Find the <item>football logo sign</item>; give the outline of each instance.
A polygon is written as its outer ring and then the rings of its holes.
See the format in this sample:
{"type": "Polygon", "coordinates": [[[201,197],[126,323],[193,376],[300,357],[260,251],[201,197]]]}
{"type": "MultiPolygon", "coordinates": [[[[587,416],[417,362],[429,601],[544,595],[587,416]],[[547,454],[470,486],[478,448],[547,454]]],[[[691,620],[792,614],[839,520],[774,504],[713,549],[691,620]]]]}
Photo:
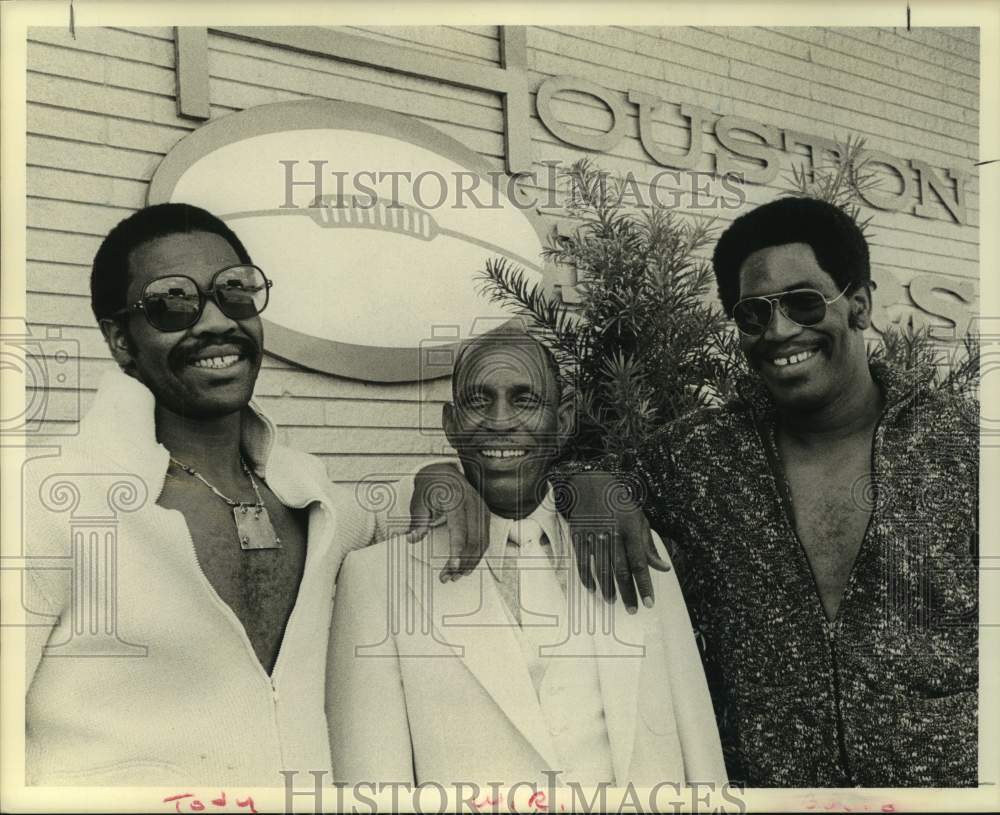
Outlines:
{"type": "Polygon", "coordinates": [[[518,204],[507,177],[491,170],[484,159],[455,139],[414,118],[364,105],[322,99],[263,105],[214,120],[181,140],[162,161],[151,182],[149,203],[186,202],[206,208],[226,221],[244,242],[252,258],[276,282],[265,317],[265,347],[270,354],[313,370],[366,381],[405,382],[450,372],[421,358],[466,339],[476,322],[503,320],[512,316],[480,293],[476,278],[489,259],[503,257],[525,270],[529,282],[542,282],[541,255],[543,228],[535,212],[518,204]]]}

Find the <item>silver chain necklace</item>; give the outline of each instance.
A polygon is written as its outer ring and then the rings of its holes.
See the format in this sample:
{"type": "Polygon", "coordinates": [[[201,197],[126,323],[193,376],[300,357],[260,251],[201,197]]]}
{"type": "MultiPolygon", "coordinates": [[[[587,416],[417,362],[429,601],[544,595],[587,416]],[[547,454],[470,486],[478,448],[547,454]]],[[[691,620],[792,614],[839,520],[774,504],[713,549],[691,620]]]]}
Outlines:
{"type": "Polygon", "coordinates": [[[170,456],[170,460],[183,471],[196,478],[209,488],[213,493],[231,507],[242,550],[281,549],[282,543],[275,531],[259,490],[248,466],[241,455],[240,461],[242,469],[250,481],[256,497],[256,504],[235,501],[225,495],[193,468],[170,456]]]}

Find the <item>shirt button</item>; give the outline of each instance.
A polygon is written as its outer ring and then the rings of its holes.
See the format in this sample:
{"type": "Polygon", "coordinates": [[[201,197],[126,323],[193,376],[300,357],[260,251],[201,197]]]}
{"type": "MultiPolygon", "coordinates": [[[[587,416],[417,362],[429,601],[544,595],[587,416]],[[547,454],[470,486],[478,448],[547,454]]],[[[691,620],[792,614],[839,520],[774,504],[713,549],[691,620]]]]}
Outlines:
{"type": "Polygon", "coordinates": [[[549,726],[550,733],[555,736],[562,735],[566,730],[565,724],[556,724],[554,723],[549,726]]]}

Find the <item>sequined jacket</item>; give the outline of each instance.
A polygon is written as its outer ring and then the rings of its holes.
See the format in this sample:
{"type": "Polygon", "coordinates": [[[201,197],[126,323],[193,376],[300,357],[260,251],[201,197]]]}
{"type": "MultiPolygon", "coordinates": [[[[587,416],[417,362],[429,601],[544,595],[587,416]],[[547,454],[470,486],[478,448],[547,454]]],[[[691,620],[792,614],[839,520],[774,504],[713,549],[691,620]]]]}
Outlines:
{"type": "Polygon", "coordinates": [[[859,484],[854,497],[873,511],[836,618],[829,623],[792,517],[790,495],[776,454],[774,407],[761,384],[726,406],[673,421],[639,454],[638,470],[648,482],[650,519],[672,539],[688,606],[701,635],[731,779],[760,787],[878,786],[968,786],[977,784],[978,586],[978,404],[907,380],[903,374],[873,362],[871,371],[886,400],[874,437],[871,481],[859,484]]]}

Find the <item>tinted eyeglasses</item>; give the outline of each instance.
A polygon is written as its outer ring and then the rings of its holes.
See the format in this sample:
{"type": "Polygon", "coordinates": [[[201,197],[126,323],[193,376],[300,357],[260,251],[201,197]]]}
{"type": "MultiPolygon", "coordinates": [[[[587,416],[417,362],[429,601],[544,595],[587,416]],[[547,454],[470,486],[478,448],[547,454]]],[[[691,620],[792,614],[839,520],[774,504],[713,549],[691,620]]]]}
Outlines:
{"type": "Polygon", "coordinates": [[[266,278],[261,269],[253,265],[237,265],[222,269],[214,274],[207,290],[202,290],[193,279],[185,275],[172,275],[154,279],[147,283],[139,300],[116,312],[114,317],[135,310],[142,311],[150,324],[160,331],[168,332],[184,330],[196,324],[201,316],[208,298],[212,299],[224,315],[234,320],[245,320],[259,315],[267,305],[272,281],[266,278]]]}
{"type": "Polygon", "coordinates": [[[800,326],[807,327],[817,325],[825,318],[828,305],[840,299],[852,287],[849,283],[837,297],[828,300],[819,290],[806,288],[790,290],[776,295],[747,297],[737,302],[733,309],[732,317],[741,332],[750,336],[762,336],[772,321],[775,303],[786,318],[800,326]]]}

